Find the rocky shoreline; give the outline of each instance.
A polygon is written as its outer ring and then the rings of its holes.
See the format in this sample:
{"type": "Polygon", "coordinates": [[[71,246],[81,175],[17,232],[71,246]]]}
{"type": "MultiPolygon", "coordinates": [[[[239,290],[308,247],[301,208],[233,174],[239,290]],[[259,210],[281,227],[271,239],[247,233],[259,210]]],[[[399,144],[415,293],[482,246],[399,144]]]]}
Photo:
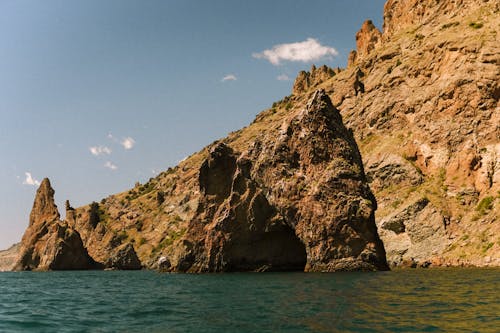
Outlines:
{"type": "MultiPolygon", "coordinates": [[[[175,272],[262,271],[283,270],[322,271],[362,270],[384,270],[390,267],[500,267],[500,101],[500,3],[490,0],[426,1],[408,0],[388,0],[385,5],[383,32],[367,20],[356,35],[356,46],[345,69],[312,66],[309,72],[298,73],[291,94],[260,113],[250,125],[213,143],[145,183],[82,207],[74,208],[67,202],[65,219],[61,220],[54,202],[54,192],[47,178],[37,192],[28,228],[21,243],[15,270],[87,269],[158,269],[175,272]]],[[[10,264],[15,249],[0,252],[0,267],[10,264]]]]}

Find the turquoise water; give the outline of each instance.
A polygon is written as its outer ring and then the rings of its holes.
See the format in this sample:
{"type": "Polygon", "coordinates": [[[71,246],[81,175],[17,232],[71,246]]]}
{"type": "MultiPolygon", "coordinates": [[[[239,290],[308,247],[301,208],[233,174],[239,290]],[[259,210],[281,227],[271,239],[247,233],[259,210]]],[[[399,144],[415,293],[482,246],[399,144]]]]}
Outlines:
{"type": "Polygon", "coordinates": [[[300,273],[244,273],[203,275],[163,274],[145,271],[133,272],[94,272],[0,273],[0,332],[397,332],[500,332],[500,269],[436,269],[432,270],[409,270],[373,273],[308,274],[300,273]]]}

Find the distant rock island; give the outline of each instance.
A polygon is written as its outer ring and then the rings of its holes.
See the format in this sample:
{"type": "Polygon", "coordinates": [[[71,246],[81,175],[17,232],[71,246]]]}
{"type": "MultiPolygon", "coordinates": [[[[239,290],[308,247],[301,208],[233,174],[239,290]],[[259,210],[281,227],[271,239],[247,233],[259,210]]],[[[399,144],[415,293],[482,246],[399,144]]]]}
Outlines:
{"type": "Polygon", "coordinates": [[[0,266],[24,270],[92,269],[158,269],[175,272],[275,271],[286,270],[315,271],[384,270],[389,267],[476,266],[500,266],[500,33],[500,2],[491,0],[424,1],[410,0],[390,0],[385,4],[383,33],[367,20],[356,35],[356,50],[350,53],[347,69],[312,66],[309,72],[301,71],[294,82],[293,93],[259,114],[250,125],[211,144],[146,183],[79,208],[66,204],[66,218],[62,222],[54,202],[54,192],[48,179],[44,180],[37,192],[28,228],[19,247],[0,253],[0,266]],[[11,259],[18,252],[17,261],[11,259]]]}

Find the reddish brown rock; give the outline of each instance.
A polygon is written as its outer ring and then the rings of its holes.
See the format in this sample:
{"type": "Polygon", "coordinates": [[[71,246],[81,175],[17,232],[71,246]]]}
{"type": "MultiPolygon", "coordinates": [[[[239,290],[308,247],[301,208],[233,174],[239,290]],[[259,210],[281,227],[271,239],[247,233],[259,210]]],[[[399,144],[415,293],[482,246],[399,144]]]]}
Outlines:
{"type": "Polygon", "coordinates": [[[357,56],[355,64],[323,85],[342,114],[347,125],[352,128],[363,156],[371,187],[378,201],[377,219],[389,262],[396,265],[411,259],[420,266],[428,262],[457,265],[464,262],[488,266],[500,266],[500,248],[496,237],[500,232],[500,144],[499,79],[500,49],[498,39],[500,23],[500,3],[496,1],[470,0],[442,1],[388,0],[384,12],[384,33],[377,46],[363,56],[357,56]],[[424,197],[430,202],[420,210],[412,207],[424,197]],[[355,88],[357,82],[362,83],[364,92],[355,88]]]}
{"type": "Polygon", "coordinates": [[[142,266],[140,261],[138,257],[132,244],[128,243],[117,247],[113,251],[105,266],[110,269],[123,270],[140,270],[142,266]]]}
{"type": "Polygon", "coordinates": [[[442,24],[442,22],[452,18],[462,16],[468,12],[471,12],[479,6],[491,4],[496,6],[497,11],[500,7],[499,3],[494,0],[446,0],[442,1],[430,0],[388,0],[384,6],[384,37],[388,38],[397,33],[409,28],[423,26],[430,26],[438,24],[442,24]]]}
{"type": "Polygon", "coordinates": [[[83,244],[79,233],[64,222],[59,220],[60,216],[54,201],[54,191],[51,186],[49,180],[45,178],[37,191],[30,217],[30,224],[24,235],[22,240],[18,258],[14,266],[14,270],[67,270],[96,269],[101,267],[88,254],[83,244]]]}
{"type": "Polygon", "coordinates": [[[296,95],[300,94],[312,88],[317,86],[321,83],[331,78],[336,74],[335,70],[324,65],[317,68],[313,64],[309,72],[305,71],[300,72],[295,80],[292,91],[293,94],[296,95]]]}
{"type": "Polygon", "coordinates": [[[359,152],[351,133],[344,126],[340,115],[323,90],[315,92],[303,109],[296,111],[282,123],[277,132],[271,131],[261,140],[255,142],[250,149],[244,152],[237,152],[222,143],[215,145],[199,170],[199,184],[202,197],[195,216],[188,225],[187,233],[180,243],[182,248],[172,260],[172,270],[202,272],[254,270],[290,270],[323,271],[387,269],[384,248],[377,234],[374,219],[376,202],[367,185],[359,152]]]}
{"type": "Polygon", "coordinates": [[[420,267],[442,265],[500,265],[500,247],[496,239],[500,231],[500,173],[499,50],[500,5],[498,1],[468,0],[441,1],[389,0],[385,7],[383,36],[369,23],[364,24],[357,36],[357,49],[350,57],[348,68],[343,71],[312,67],[311,72],[301,72],[295,81],[293,93],[258,115],[250,125],[203,149],[143,184],[67,213],[67,221],[81,236],[84,246],[96,261],[107,263],[131,257],[134,251],[144,267],[166,270],[199,272],[206,271],[303,269],[308,270],[385,269],[383,250],[372,222],[375,204],[366,183],[360,156],[353,135],[363,156],[369,183],[377,198],[376,216],[390,264],[420,267]],[[324,89],[332,101],[332,108],[323,93],[319,93],[308,103],[317,89],[324,89]],[[340,110],[344,122],[353,134],[343,126],[336,110],[340,110]]]}
{"type": "Polygon", "coordinates": [[[382,35],[380,31],[376,28],[371,20],[366,20],[363,24],[360,30],[357,32],[356,37],[357,57],[364,57],[370,53],[377,46],[380,41],[382,35]]]}

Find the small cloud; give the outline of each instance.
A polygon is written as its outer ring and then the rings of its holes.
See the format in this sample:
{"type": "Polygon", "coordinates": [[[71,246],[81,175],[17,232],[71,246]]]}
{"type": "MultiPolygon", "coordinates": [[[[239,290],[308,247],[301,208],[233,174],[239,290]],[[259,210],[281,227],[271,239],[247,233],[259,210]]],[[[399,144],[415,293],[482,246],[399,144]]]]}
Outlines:
{"type": "Polygon", "coordinates": [[[289,81],[290,79],[286,74],[282,74],[277,76],[277,80],[282,81],[289,81]]]}
{"type": "Polygon", "coordinates": [[[41,182],[33,178],[30,172],[25,172],[25,176],[26,176],[25,180],[23,182],[24,185],[39,186],[41,182]]]}
{"type": "Polygon", "coordinates": [[[108,161],[104,164],[104,168],[105,167],[109,169],[114,171],[115,170],[118,168],[116,165],[109,161],[108,161]]]}
{"type": "Polygon", "coordinates": [[[232,81],[236,81],[237,79],[237,77],[233,74],[229,74],[225,76],[221,79],[221,82],[232,81]]]}
{"type": "Polygon", "coordinates": [[[134,139],[130,137],[125,137],[120,143],[124,148],[124,149],[128,150],[132,149],[135,145],[135,141],[134,139]]]}
{"type": "Polygon", "coordinates": [[[96,156],[105,155],[105,154],[107,155],[111,154],[112,150],[109,148],[105,146],[92,146],[94,147],[89,147],[89,149],[92,155],[96,156]]]}
{"type": "Polygon", "coordinates": [[[319,60],[325,58],[329,59],[339,54],[334,48],[322,45],[315,38],[308,38],[307,40],[300,42],[274,45],[271,49],[265,50],[259,53],[253,53],[252,56],[258,59],[265,59],[274,65],[280,65],[282,61],[305,62],[310,62],[319,60]]]}

